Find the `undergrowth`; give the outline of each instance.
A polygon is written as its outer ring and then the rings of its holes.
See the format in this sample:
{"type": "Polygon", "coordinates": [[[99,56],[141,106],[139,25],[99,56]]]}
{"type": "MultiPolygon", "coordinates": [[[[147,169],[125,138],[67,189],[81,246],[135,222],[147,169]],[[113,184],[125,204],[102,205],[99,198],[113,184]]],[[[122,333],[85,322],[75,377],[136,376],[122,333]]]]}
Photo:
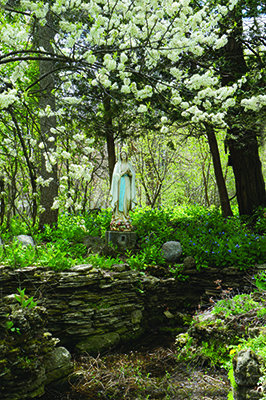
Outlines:
{"type": "MultiPolygon", "coordinates": [[[[194,205],[171,208],[152,209],[148,207],[138,208],[131,215],[133,224],[137,237],[137,249],[133,252],[128,251],[122,257],[117,253],[121,260],[126,261],[132,269],[145,270],[147,265],[159,265],[169,268],[161,253],[161,247],[167,240],[180,241],[183,252],[180,264],[186,256],[191,256],[195,259],[197,269],[209,266],[223,267],[234,266],[240,269],[246,269],[265,262],[266,244],[266,220],[264,210],[258,210],[256,217],[252,222],[246,218],[240,218],[235,212],[235,216],[225,220],[218,209],[213,207],[209,208],[194,205]]],[[[111,211],[107,209],[90,212],[85,215],[72,215],[68,213],[60,214],[57,226],[53,228],[46,226],[42,232],[34,231],[27,223],[26,219],[13,218],[7,233],[2,226],[1,235],[4,245],[0,249],[0,261],[15,268],[37,264],[51,267],[58,270],[68,268],[75,264],[87,262],[92,264],[96,259],[87,255],[86,249],[82,242],[82,238],[86,235],[99,236],[103,238],[110,225],[111,217],[111,211]],[[26,248],[11,240],[15,236],[21,234],[27,234],[32,235],[36,243],[36,248],[26,248]]],[[[179,276],[179,265],[171,265],[169,270],[176,271],[179,276]]],[[[112,262],[109,258],[106,262],[106,267],[110,268],[112,262]]],[[[100,260],[101,267],[105,267],[105,260],[100,260]]],[[[264,281],[266,276],[263,276],[257,280],[264,281]]]]}

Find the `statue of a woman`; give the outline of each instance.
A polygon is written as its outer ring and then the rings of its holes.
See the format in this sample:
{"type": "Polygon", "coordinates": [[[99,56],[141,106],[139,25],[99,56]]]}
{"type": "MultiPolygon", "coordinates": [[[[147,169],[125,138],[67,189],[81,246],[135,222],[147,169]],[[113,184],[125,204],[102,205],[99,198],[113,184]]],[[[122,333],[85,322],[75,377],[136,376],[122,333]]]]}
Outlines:
{"type": "Polygon", "coordinates": [[[129,215],[129,211],[133,209],[136,204],[135,193],[135,172],[130,162],[128,162],[128,157],[126,151],[121,151],[118,162],[115,165],[112,178],[111,190],[110,194],[111,196],[112,218],[110,226],[110,230],[130,231],[132,229],[131,220],[129,215]]]}

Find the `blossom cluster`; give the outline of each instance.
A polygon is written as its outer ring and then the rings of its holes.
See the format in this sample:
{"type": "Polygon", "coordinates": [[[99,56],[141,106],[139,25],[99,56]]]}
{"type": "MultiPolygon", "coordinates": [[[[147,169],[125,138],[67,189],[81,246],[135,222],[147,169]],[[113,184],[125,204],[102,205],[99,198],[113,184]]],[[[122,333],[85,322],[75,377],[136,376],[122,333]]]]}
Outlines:
{"type": "MultiPolygon", "coordinates": [[[[146,101],[155,92],[163,92],[170,89],[170,99],[173,105],[184,109],[183,116],[189,118],[194,122],[209,121],[220,126],[225,125],[227,110],[235,105],[235,95],[237,88],[233,86],[222,87],[217,73],[211,68],[190,74],[179,65],[178,61],[185,55],[197,58],[210,48],[217,50],[227,44],[227,33],[220,33],[219,22],[237,5],[237,0],[230,0],[224,5],[209,6],[207,2],[196,12],[190,0],[173,1],[169,0],[110,0],[106,2],[102,0],[55,0],[53,4],[24,0],[20,3],[26,13],[32,13],[43,25],[49,9],[58,17],[60,31],[55,37],[54,48],[60,55],[64,54],[68,57],[73,54],[75,62],[83,66],[87,64],[95,76],[87,82],[93,86],[99,86],[109,90],[120,90],[122,94],[133,94],[139,103],[138,113],[147,112],[146,101]],[[169,59],[169,75],[166,81],[157,74],[152,80],[148,79],[163,59],[169,59]],[[182,85],[190,91],[190,101],[184,100],[179,89],[182,85]],[[74,22],[71,16],[72,12],[89,17],[74,22]],[[151,83],[142,84],[134,78],[141,74],[151,83]]],[[[6,25],[0,28],[4,42],[17,48],[30,39],[31,20],[25,18],[12,25],[6,25]]],[[[263,97],[242,99],[241,105],[246,109],[258,110],[263,101],[263,97]]],[[[25,66],[17,66],[13,74],[13,82],[23,76],[25,66]]],[[[64,100],[72,104],[78,104],[80,100],[70,96],[64,100]]],[[[11,99],[11,92],[9,100],[5,99],[6,105],[11,99]]]]}

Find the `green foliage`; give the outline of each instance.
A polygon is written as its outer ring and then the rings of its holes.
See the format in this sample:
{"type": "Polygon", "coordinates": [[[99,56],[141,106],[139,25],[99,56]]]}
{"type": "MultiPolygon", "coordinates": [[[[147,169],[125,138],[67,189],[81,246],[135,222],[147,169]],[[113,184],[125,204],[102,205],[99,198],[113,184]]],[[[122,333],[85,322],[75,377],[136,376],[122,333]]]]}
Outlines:
{"type": "Polygon", "coordinates": [[[81,215],[76,215],[65,212],[59,215],[58,220],[58,225],[53,227],[46,225],[44,231],[38,235],[39,240],[56,241],[59,239],[66,239],[70,241],[73,240],[78,241],[85,235],[84,231],[86,231],[85,222],[85,218],[81,215]]]}
{"type": "Polygon", "coordinates": [[[15,294],[15,297],[16,299],[20,304],[22,308],[32,308],[36,306],[38,304],[33,301],[33,297],[27,298],[27,296],[25,294],[25,289],[26,288],[22,289],[17,288],[19,295],[19,296],[15,294]]]}
{"type": "MultiPolygon", "coordinates": [[[[235,381],[233,368],[232,364],[229,370],[228,375],[228,376],[231,386],[234,390],[236,390],[238,386],[237,385],[235,381]]],[[[228,395],[228,400],[234,400],[233,393],[233,391],[230,391],[228,395]]]]}
{"type": "Polygon", "coordinates": [[[12,266],[14,268],[21,268],[29,266],[34,264],[36,260],[36,253],[35,249],[31,246],[23,246],[19,241],[14,241],[1,247],[0,248],[0,259],[2,263],[12,266]]]}
{"type": "Polygon", "coordinates": [[[249,268],[255,264],[264,262],[264,257],[266,250],[266,237],[258,234],[251,230],[247,222],[243,222],[241,218],[237,215],[226,220],[222,216],[219,209],[214,207],[210,208],[205,208],[201,206],[194,205],[192,206],[183,206],[172,208],[166,208],[152,209],[147,207],[143,208],[137,208],[132,216],[133,224],[136,228],[138,242],[141,248],[141,258],[142,265],[147,264],[165,264],[161,256],[160,249],[164,242],[170,240],[176,240],[181,243],[184,257],[191,256],[195,258],[198,268],[202,267],[213,266],[221,267],[233,265],[243,269],[249,268]]]}
{"type": "MultiPolygon", "coordinates": [[[[14,333],[18,333],[20,335],[21,333],[19,328],[15,327],[14,328],[14,324],[13,321],[9,320],[6,323],[6,329],[9,330],[14,333]]],[[[9,315],[8,313],[7,318],[9,315]]]]}
{"type": "MultiPolygon", "coordinates": [[[[258,303],[252,299],[251,295],[247,294],[240,294],[242,295],[237,295],[232,298],[228,298],[217,301],[212,311],[212,313],[216,314],[217,315],[223,314],[223,316],[227,317],[231,315],[236,315],[243,314],[255,308],[258,308],[259,304],[260,303],[258,303]]],[[[266,311],[264,308],[263,311],[265,310],[266,311]]]]}
{"type": "MultiPolygon", "coordinates": [[[[175,240],[180,242],[183,252],[181,260],[188,256],[192,256],[196,261],[197,268],[211,266],[222,267],[235,266],[245,270],[257,263],[263,263],[266,251],[266,237],[262,232],[265,222],[264,214],[260,210],[260,221],[251,226],[249,221],[241,219],[237,214],[225,220],[217,208],[206,208],[196,205],[192,206],[181,206],[173,208],[164,208],[152,209],[148,207],[138,207],[131,213],[132,223],[137,236],[137,246],[139,251],[132,253],[130,251],[126,252],[126,260],[132,269],[145,270],[147,265],[158,265],[166,267],[172,275],[183,280],[187,276],[181,272],[180,266],[172,265],[168,266],[161,254],[161,247],[166,241],[175,240]]],[[[0,259],[2,263],[11,265],[15,268],[39,264],[56,269],[64,269],[78,263],[84,263],[86,254],[86,248],[81,242],[83,237],[87,235],[99,235],[103,237],[110,224],[111,218],[111,209],[92,211],[85,216],[66,213],[60,215],[58,225],[54,227],[45,226],[45,231],[34,235],[37,247],[23,246],[17,242],[10,243],[8,240],[11,233],[2,236],[6,243],[0,250],[0,259]]],[[[27,228],[27,223],[22,221],[20,232],[18,218],[11,220],[12,234],[28,233],[27,228]]],[[[259,288],[266,288],[266,272],[262,272],[254,278],[259,288]]],[[[112,262],[109,258],[106,263],[106,268],[110,268],[112,262]]],[[[104,261],[98,258],[99,265],[104,265],[104,261]]],[[[92,257],[88,262],[94,262],[92,257]]],[[[114,263],[119,263],[116,259],[114,263]]]]}
{"type": "Polygon", "coordinates": [[[230,346],[231,350],[229,355],[233,355],[237,352],[241,350],[246,350],[250,348],[252,350],[263,359],[266,364],[266,337],[265,332],[264,332],[257,335],[259,336],[243,338],[239,338],[239,344],[230,346]]]}
{"type": "Polygon", "coordinates": [[[92,254],[87,257],[87,261],[90,265],[91,264],[96,267],[106,269],[111,269],[111,267],[115,264],[121,264],[124,262],[118,257],[116,258],[100,256],[97,254],[92,254]]]}
{"type": "Polygon", "coordinates": [[[96,236],[100,236],[104,237],[106,230],[109,230],[111,219],[111,210],[109,209],[104,209],[102,210],[98,210],[89,212],[85,219],[85,223],[86,229],[89,235],[96,236]]]}
{"type": "Polygon", "coordinates": [[[262,271],[252,277],[254,281],[255,279],[255,283],[258,288],[258,289],[262,290],[266,290],[266,271],[262,271]]]}
{"type": "Polygon", "coordinates": [[[188,334],[178,335],[183,337],[181,344],[177,342],[177,359],[182,362],[196,362],[205,363],[212,366],[218,366],[224,365],[229,362],[230,358],[228,347],[222,340],[217,341],[217,338],[212,338],[211,340],[198,342],[193,337],[188,334]]]}

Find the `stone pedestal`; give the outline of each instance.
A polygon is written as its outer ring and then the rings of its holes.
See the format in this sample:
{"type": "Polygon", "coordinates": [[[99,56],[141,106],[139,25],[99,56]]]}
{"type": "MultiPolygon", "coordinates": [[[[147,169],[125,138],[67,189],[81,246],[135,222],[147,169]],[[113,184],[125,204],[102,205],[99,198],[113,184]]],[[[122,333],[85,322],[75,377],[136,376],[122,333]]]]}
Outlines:
{"type": "Polygon", "coordinates": [[[105,241],[106,245],[111,245],[116,246],[120,250],[132,249],[135,247],[136,241],[136,233],[127,231],[123,232],[113,231],[106,231],[105,234],[105,241]]]}

